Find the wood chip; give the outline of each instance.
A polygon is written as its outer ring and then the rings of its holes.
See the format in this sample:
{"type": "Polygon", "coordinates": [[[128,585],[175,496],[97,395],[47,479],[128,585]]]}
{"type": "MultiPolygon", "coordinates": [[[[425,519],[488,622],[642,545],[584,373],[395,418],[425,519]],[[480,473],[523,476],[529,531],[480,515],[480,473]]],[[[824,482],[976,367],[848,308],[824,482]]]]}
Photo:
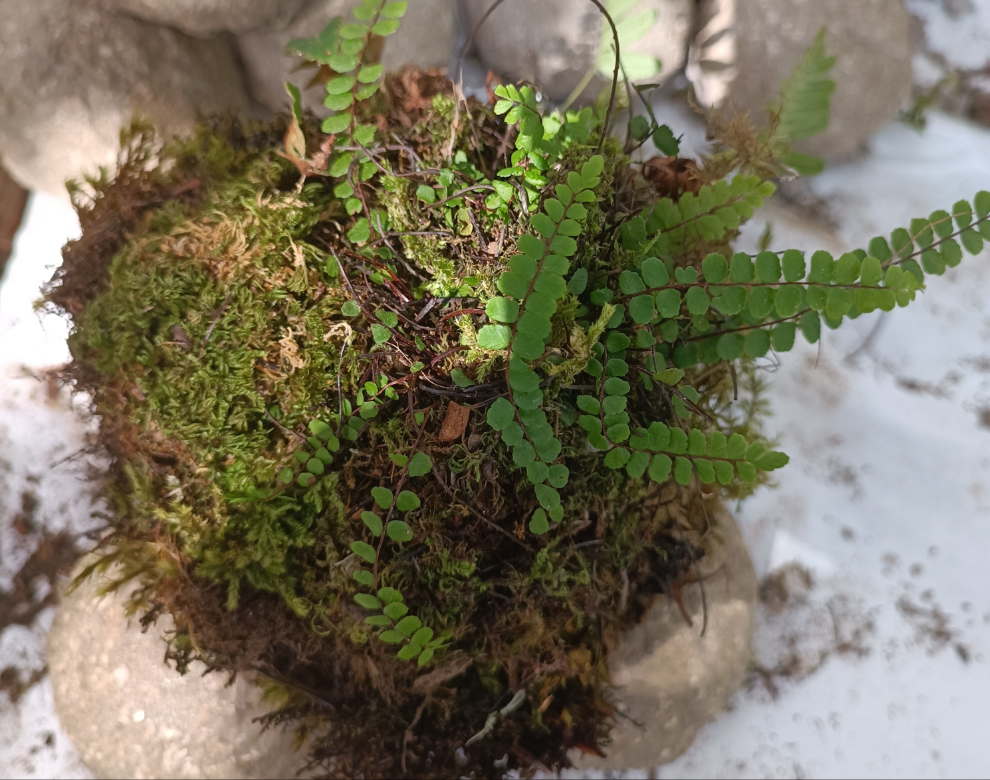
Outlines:
{"type": "Polygon", "coordinates": [[[467,426],[470,416],[470,410],[466,407],[452,401],[447,406],[445,417],[442,424],[439,436],[440,440],[446,442],[453,441],[461,437],[467,426]]]}
{"type": "Polygon", "coordinates": [[[455,657],[442,666],[427,674],[419,677],[413,682],[412,688],[414,693],[421,694],[430,693],[445,682],[463,673],[474,661],[468,657],[455,657]]]}

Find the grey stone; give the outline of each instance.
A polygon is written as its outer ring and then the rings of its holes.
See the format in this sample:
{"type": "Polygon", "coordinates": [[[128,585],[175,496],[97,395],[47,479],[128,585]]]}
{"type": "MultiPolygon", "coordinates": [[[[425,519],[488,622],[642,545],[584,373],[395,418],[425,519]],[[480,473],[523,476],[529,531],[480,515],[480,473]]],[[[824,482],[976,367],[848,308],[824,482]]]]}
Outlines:
{"type": "Polygon", "coordinates": [[[221,32],[243,32],[275,25],[299,12],[307,0],[99,0],[108,8],[126,13],[147,21],[170,26],[192,35],[211,35],[221,32]]]}
{"type": "MultiPolygon", "coordinates": [[[[554,101],[564,101],[596,65],[602,43],[604,19],[596,7],[585,0],[541,0],[537,3],[520,0],[507,0],[492,13],[478,32],[473,44],[481,61],[488,68],[512,81],[527,81],[536,84],[554,101]]],[[[662,83],[684,66],[694,15],[694,0],[642,0],[631,9],[627,18],[643,13],[655,12],[657,20],[645,35],[628,46],[628,54],[648,55],[661,61],[663,70],[651,82],[662,83]]],[[[469,34],[483,18],[493,0],[463,0],[469,34]]],[[[609,82],[602,75],[596,75],[581,94],[582,100],[593,100],[609,82]]]]}
{"type": "Polygon", "coordinates": [[[735,523],[729,512],[720,511],[714,518],[710,553],[699,564],[707,602],[707,624],[704,636],[700,636],[704,619],[700,585],[685,584],[682,591],[683,604],[694,625],[688,625],[675,602],[660,596],[639,625],[628,631],[608,660],[620,714],[604,759],[576,752],[570,756],[578,770],[650,768],[674,760],[688,748],[701,728],[723,711],[743,683],[752,655],[752,639],[757,596],[757,582],[753,566],[735,523]]]}
{"type": "Polygon", "coordinates": [[[830,75],[837,85],[831,101],[831,123],[824,133],[797,143],[796,149],[833,160],[853,155],[882,123],[895,118],[910,89],[912,75],[910,19],[901,0],[765,0],[703,0],[699,11],[700,29],[691,46],[687,71],[703,107],[753,113],[754,120],[790,74],[822,26],[826,27],[825,50],[837,59],[830,75]]]}
{"type": "Polygon", "coordinates": [[[65,197],[64,180],[114,162],[119,144],[119,131],[136,112],[152,118],[165,133],[190,129],[197,114],[227,110],[243,113],[248,102],[234,47],[225,40],[199,40],[169,29],[105,11],[88,0],[4,0],[0,17],[0,71],[6,75],[0,82],[0,146],[8,172],[24,186],[65,197]]]}
{"type": "Polygon", "coordinates": [[[93,581],[63,599],[52,624],[48,641],[48,664],[57,710],[64,729],[92,772],[99,778],[241,778],[294,777],[305,756],[293,750],[292,735],[275,728],[264,732],[251,720],[264,714],[259,688],[240,677],[227,688],[225,674],[218,673],[202,676],[203,666],[196,663],[184,677],[165,665],[162,632],[172,626],[163,619],[144,634],[135,620],[127,620],[120,597],[98,599],[93,581]]]}
{"type": "MultiPolygon", "coordinates": [[[[303,91],[303,107],[322,117],[328,113],[323,104],[325,93],[321,86],[305,89],[315,72],[311,69],[297,70],[303,60],[285,53],[286,43],[295,38],[316,37],[335,16],[348,19],[359,0],[312,0],[284,29],[252,32],[238,36],[238,44],[252,98],[273,111],[286,111],[289,105],[284,85],[289,80],[303,91]]],[[[453,0],[412,0],[401,22],[399,31],[387,39],[382,61],[386,71],[396,70],[405,64],[427,69],[445,67],[450,60],[454,31],[454,17],[453,0]]]]}

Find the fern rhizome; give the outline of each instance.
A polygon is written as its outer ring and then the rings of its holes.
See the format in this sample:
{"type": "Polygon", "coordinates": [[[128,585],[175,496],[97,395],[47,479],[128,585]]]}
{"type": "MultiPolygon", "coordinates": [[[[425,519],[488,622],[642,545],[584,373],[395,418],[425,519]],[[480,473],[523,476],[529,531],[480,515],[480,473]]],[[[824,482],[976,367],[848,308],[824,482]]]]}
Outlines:
{"type": "Polygon", "coordinates": [[[374,55],[398,27],[407,3],[363,0],[350,23],[335,22],[317,38],[291,44],[324,74],[330,118],[319,124],[299,111],[269,127],[214,119],[192,138],[161,143],[138,122],[125,133],[118,168],[72,189],[84,234],[68,246],[47,300],[73,317],[71,377],[92,399],[113,464],[107,483],[113,522],[91,569],[106,571],[149,621],[165,610],[177,621],[167,652],[180,669],[201,658],[213,669],[259,673],[270,688],[273,723],[292,723],[309,739],[311,767],[334,776],[488,776],[502,767],[560,766],[570,749],[606,750],[609,725],[608,650],[661,593],[671,597],[720,537],[715,510],[722,496],[742,497],[788,461],[761,432],[761,380],[753,362],[865,313],[909,305],[930,274],[939,275],[990,240],[990,193],[983,192],[846,254],[730,250],[741,224],[774,192],[773,179],[816,168],[816,160],[792,153],[790,142],[819,131],[827,119],[831,62],[818,38],[758,132],[743,118],[713,125],[715,151],[700,160],[679,159],[677,138],[649,112],[627,124],[624,143],[610,132],[619,99],[639,91],[612,88],[593,109],[557,111],[528,86],[494,85],[488,103],[459,99],[442,73],[409,71],[384,78],[374,55]],[[637,164],[636,151],[650,137],[666,156],[637,164]]]}

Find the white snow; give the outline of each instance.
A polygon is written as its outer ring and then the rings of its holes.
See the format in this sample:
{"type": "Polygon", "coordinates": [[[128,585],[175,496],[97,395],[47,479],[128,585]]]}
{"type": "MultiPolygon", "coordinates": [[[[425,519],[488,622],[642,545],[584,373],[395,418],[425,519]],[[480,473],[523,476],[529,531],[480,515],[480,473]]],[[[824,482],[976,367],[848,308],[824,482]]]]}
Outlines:
{"type": "MultiPolygon", "coordinates": [[[[0,519],[0,589],[9,590],[13,577],[39,544],[42,530],[52,535],[63,530],[78,535],[97,526],[92,516],[92,485],[84,476],[89,457],[71,457],[83,447],[88,428],[76,411],[83,400],[70,398],[64,390],[54,396],[36,373],[67,361],[67,325],[61,318],[33,311],[40,288],[60,262],[61,245],[80,231],[74,214],[65,203],[44,195],[33,195],[0,289],[0,519]],[[21,535],[9,520],[18,513],[24,491],[31,491],[40,500],[35,511],[36,531],[21,535]]],[[[55,711],[50,682],[47,677],[24,693],[15,706],[5,694],[0,694],[0,777],[91,777],[60,725],[55,711]]],[[[30,627],[14,625],[0,633],[0,670],[9,666],[18,669],[22,680],[44,667],[45,640],[55,609],[45,609],[30,627]]]]}
{"type": "Polygon", "coordinates": [[[990,64],[990,3],[985,0],[904,0],[909,12],[923,22],[927,48],[945,58],[949,67],[971,70],[978,70],[990,64]]]}
{"type": "MultiPolygon", "coordinates": [[[[763,685],[738,695],[731,711],[706,728],[684,757],[660,770],[661,777],[970,777],[990,774],[990,761],[984,741],[990,717],[990,570],[990,428],[977,424],[981,410],[990,407],[990,253],[985,252],[929,283],[926,293],[908,308],[890,313],[870,344],[849,360],[876,325],[875,314],[826,333],[821,350],[807,345],[783,356],[770,384],[774,415],[770,427],[792,459],[775,490],[762,490],[740,508],[737,515],[759,570],[773,570],[795,562],[811,570],[818,582],[811,593],[820,608],[798,611],[790,625],[763,609],[757,627],[757,658],[766,667],[783,655],[790,637],[814,628],[824,606],[831,607],[838,632],[859,628],[868,656],[834,655],[802,682],[778,681],[781,696],[774,702],[763,685]],[[945,611],[949,635],[939,638],[924,630],[936,615],[912,614],[914,608],[945,611]]],[[[849,248],[864,246],[870,238],[990,187],[990,131],[934,114],[924,135],[898,123],[887,126],[874,139],[867,159],[833,168],[813,181],[812,190],[827,201],[839,241],[849,248]]],[[[821,237],[792,220],[774,219],[774,247],[816,248],[821,237]]],[[[751,241],[763,229],[762,220],[754,220],[747,233],[751,241]]]]}

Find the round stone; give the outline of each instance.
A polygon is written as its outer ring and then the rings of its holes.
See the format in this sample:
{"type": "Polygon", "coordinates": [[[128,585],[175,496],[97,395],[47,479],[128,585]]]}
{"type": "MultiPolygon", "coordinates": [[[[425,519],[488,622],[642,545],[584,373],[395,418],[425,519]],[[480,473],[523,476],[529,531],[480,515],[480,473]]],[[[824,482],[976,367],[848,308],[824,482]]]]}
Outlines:
{"type": "Polygon", "coordinates": [[[99,778],[239,778],[293,777],[305,761],[305,753],[294,750],[293,735],[276,728],[265,731],[253,720],[268,712],[260,700],[260,688],[240,676],[228,687],[225,673],[205,674],[203,664],[193,664],[184,676],[165,664],[163,635],[172,625],[165,617],[144,633],[136,620],[126,618],[123,600],[116,596],[98,597],[94,581],[90,581],[63,598],[52,625],[48,642],[48,664],[57,710],[63,727],[91,771],[99,778]]]}
{"type": "Polygon", "coordinates": [[[910,89],[912,76],[910,18],[901,0],[861,0],[852,4],[846,0],[703,0],[700,6],[698,32],[692,43],[686,72],[703,107],[718,109],[728,114],[748,112],[755,123],[765,123],[765,105],[774,98],[820,30],[825,27],[825,50],[837,59],[829,75],[837,86],[831,98],[830,124],[823,133],[797,143],[795,149],[827,159],[839,159],[854,154],[881,124],[895,118],[910,89]]]}
{"type": "Polygon", "coordinates": [[[722,712],[743,683],[752,657],[752,639],[758,586],[754,569],[733,517],[726,511],[716,512],[707,545],[709,552],[699,563],[700,578],[690,573],[671,586],[671,597],[659,596],[639,624],[625,633],[621,642],[608,658],[618,713],[605,758],[574,751],[569,756],[579,770],[613,770],[652,768],[676,759],[690,746],[700,729],[722,712]],[[703,605],[701,584],[706,594],[703,605]]]}
{"type": "Polygon", "coordinates": [[[198,40],[171,29],[105,10],[89,0],[4,0],[0,17],[0,71],[12,75],[0,84],[0,146],[8,172],[24,187],[66,198],[65,179],[96,173],[99,166],[113,165],[120,147],[120,130],[137,114],[152,119],[163,134],[191,130],[197,115],[229,111],[239,115],[247,111],[248,100],[233,45],[225,40],[198,40]]]}

